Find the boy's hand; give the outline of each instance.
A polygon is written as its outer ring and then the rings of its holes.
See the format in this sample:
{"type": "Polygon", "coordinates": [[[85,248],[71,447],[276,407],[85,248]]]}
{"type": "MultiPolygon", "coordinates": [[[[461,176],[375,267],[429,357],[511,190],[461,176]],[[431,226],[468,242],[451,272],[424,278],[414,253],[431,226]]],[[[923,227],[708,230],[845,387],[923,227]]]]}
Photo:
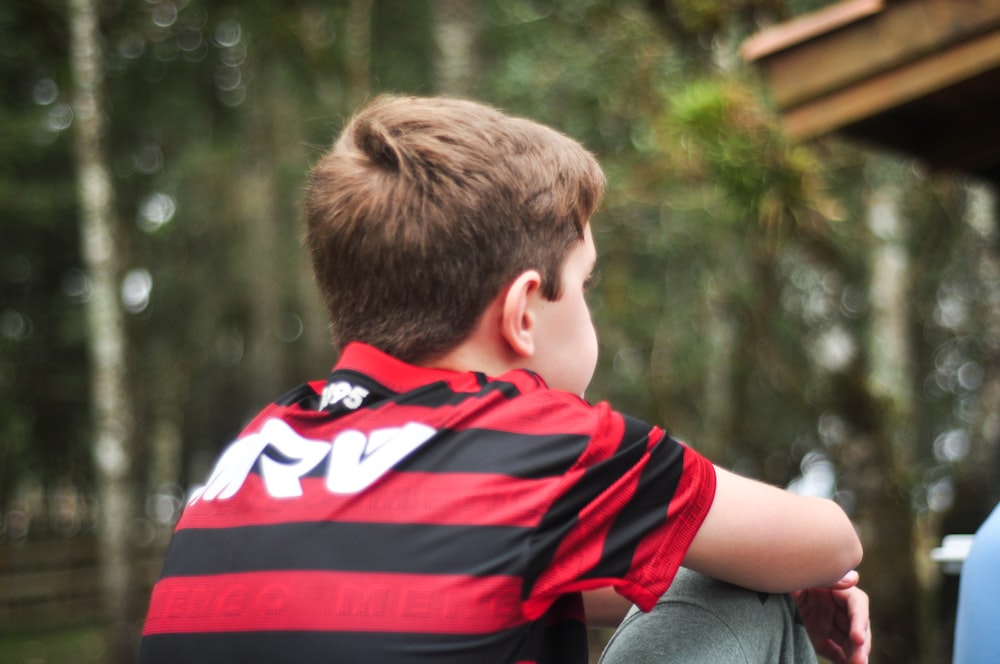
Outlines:
{"type": "Polygon", "coordinates": [[[792,595],[816,652],[836,664],[867,664],[871,648],[871,635],[869,619],[869,602],[867,594],[857,587],[859,577],[856,571],[851,571],[831,587],[810,589],[793,592],[792,595]]]}

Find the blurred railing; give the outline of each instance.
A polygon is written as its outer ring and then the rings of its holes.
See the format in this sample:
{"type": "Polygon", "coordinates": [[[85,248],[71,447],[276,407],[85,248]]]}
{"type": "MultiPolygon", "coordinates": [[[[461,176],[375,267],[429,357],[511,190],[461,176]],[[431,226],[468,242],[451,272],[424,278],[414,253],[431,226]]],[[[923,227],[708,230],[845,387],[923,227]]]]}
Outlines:
{"type": "MultiPolygon", "coordinates": [[[[29,539],[16,542],[0,542],[0,632],[56,628],[74,625],[100,623],[104,617],[101,603],[97,540],[91,533],[67,538],[47,538],[36,541],[29,539]]],[[[143,603],[160,571],[164,547],[157,543],[150,543],[134,551],[136,601],[143,603]]]]}

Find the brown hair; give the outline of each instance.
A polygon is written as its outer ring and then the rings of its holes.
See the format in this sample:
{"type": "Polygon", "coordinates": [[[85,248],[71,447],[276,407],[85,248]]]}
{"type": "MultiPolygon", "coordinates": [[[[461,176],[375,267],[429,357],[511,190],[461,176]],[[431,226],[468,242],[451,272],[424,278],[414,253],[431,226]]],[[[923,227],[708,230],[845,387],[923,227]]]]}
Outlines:
{"type": "Polygon", "coordinates": [[[595,159],[579,143],[541,124],[509,116],[484,104],[454,99],[381,96],[352,117],[333,146],[313,168],[305,205],[307,238],[315,274],[331,319],[333,340],[338,347],[358,339],[406,362],[423,363],[452,349],[470,334],[481,315],[503,287],[526,269],[538,269],[542,276],[542,293],[551,301],[559,298],[561,266],[568,251],[583,238],[583,231],[604,193],[605,178],[595,159]]]}

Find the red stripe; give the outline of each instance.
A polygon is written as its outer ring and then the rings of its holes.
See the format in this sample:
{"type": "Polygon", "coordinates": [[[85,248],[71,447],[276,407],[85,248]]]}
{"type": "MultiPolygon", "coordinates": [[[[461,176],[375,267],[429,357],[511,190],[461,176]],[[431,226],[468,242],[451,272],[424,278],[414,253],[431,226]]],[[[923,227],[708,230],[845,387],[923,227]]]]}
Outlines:
{"type": "MultiPolygon", "coordinates": [[[[580,513],[576,525],[561,542],[554,556],[552,564],[539,577],[526,604],[526,614],[533,619],[541,615],[547,610],[552,598],[566,593],[586,590],[608,584],[580,578],[600,563],[606,540],[614,519],[633,496],[646,463],[640,463],[633,467],[599,498],[585,507],[580,513]]],[[[584,476],[584,469],[571,472],[567,477],[575,476],[574,483],[584,476]]]]}
{"type": "Polygon", "coordinates": [[[267,631],[330,631],[456,633],[489,633],[525,624],[519,599],[521,583],[519,578],[504,576],[491,577],[302,571],[261,572],[161,579],[154,588],[143,634],[267,631]]]}
{"type": "MultiPolygon", "coordinates": [[[[713,502],[715,486],[714,467],[703,457],[685,447],[683,460],[684,468],[661,525],[638,542],[627,577],[614,583],[615,587],[647,612],[662,593],[666,591],[713,502]]],[[[644,459],[617,481],[615,487],[580,513],[577,525],[560,543],[551,566],[539,577],[525,606],[526,613],[531,619],[541,615],[554,595],[585,590],[607,584],[598,579],[579,579],[599,564],[606,538],[614,518],[634,494],[652,448],[661,441],[662,435],[650,437],[644,459]]]]}
{"type": "Polygon", "coordinates": [[[177,526],[178,530],[189,528],[220,528],[298,522],[335,520],[345,522],[402,523],[422,523],[442,525],[493,525],[527,527],[536,526],[560,479],[520,479],[498,474],[461,473],[435,474],[410,472],[404,473],[390,472],[369,490],[356,494],[334,494],[326,490],[324,478],[306,478],[302,480],[303,496],[291,498],[273,498],[267,492],[259,475],[251,473],[237,493],[229,499],[200,500],[186,508],[177,526]]]}
{"type": "Polygon", "coordinates": [[[651,610],[656,601],[668,588],[690,545],[708,513],[714,500],[716,480],[714,466],[706,459],[685,445],[684,450],[684,468],[678,485],[668,506],[668,516],[663,525],[644,539],[637,548],[633,560],[634,588],[630,598],[644,611],[651,610]]]}

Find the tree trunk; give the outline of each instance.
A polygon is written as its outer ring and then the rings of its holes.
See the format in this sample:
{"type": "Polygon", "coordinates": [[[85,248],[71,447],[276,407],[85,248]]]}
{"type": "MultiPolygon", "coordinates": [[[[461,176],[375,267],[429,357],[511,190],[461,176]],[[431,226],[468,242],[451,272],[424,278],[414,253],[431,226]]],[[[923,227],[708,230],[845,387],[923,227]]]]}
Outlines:
{"type": "Polygon", "coordinates": [[[706,335],[709,346],[703,403],[704,413],[703,423],[704,439],[699,445],[707,456],[715,462],[730,466],[734,456],[733,443],[738,437],[737,395],[741,389],[737,378],[739,374],[736,356],[740,341],[739,321],[732,311],[728,298],[719,293],[717,288],[711,287],[708,297],[709,316],[706,335]]]}
{"type": "Polygon", "coordinates": [[[968,207],[965,217],[977,240],[974,258],[982,295],[979,299],[983,308],[980,314],[984,323],[984,331],[980,339],[983,350],[984,378],[981,390],[981,415],[974,436],[976,442],[966,463],[967,467],[977,473],[986,491],[983,518],[989,513],[991,505],[1000,496],[992,469],[996,469],[1000,460],[1000,363],[1000,245],[997,212],[997,192],[993,187],[982,184],[968,187],[968,207]]]}
{"type": "Polygon", "coordinates": [[[434,38],[436,47],[434,73],[435,71],[435,86],[439,94],[458,96],[467,96],[471,94],[475,69],[474,58],[474,47],[477,30],[476,24],[477,10],[476,3],[470,0],[434,0],[434,38]]]}
{"type": "Polygon", "coordinates": [[[351,112],[368,98],[370,91],[372,4],[374,0],[351,0],[348,10],[348,16],[345,31],[348,58],[347,63],[347,100],[351,112]]]}
{"type": "Polygon", "coordinates": [[[870,661],[874,664],[913,664],[922,661],[923,642],[921,626],[920,593],[914,558],[914,517],[910,503],[910,481],[894,455],[891,428],[883,411],[884,403],[870,392],[865,369],[856,363],[849,370],[835,376],[833,388],[836,409],[850,425],[851,435],[833,447],[831,453],[842,473],[839,479],[839,489],[853,494],[856,507],[851,515],[866,549],[860,569],[863,587],[870,597],[874,652],[870,661]]]}
{"type": "Polygon", "coordinates": [[[87,305],[94,433],[92,443],[100,505],[99,530],[101,579],[104,607],[110,626],[108,662],[115,664],[134,661],[136,643],[133,629],[131,593],[133,574],[127,531],[132,519],[134,501],[130,474],[132,467],[133,410],[127,385],[127,360],[125,327],[117,289],[119,267],[112,183],[103,148],[105,129],[102,93],[103,75],[98,19],[94,0],[71,0],[69,7],[71,43],[71,64],[75,87],[76,147],[83,261],[90,278],[90,298],[87,305]]]}
{"type": "MultiPolygon", "coordinates": [[[[279,339],[280,318],[282,310],[282,239],[277,225],[283,216],[279,210],[273,166],[267,162],[267,149],[263,153],[250,156],[238,181],[241,194],[241,219],[245,221],[246,234],[244,244],[247,257],[247,283],[250,299],[247,344],[251,397],[255,405],[264,404],[277,397],[284,388],[283,379],[285,365],[284,350],[279,339]]],[[[261,123],[252,122],[246,141],[270,146],[272,142],[266,120],[261,123]]]]}
{"type": "Polygon", "coordinates": [[[157,373],[158,377],[151,416],[151,425],[149,433],[148,488],[152,491],[159,492],[180,483],[182,472],[183,440],[183,424],[184,416],[181,404],[181,372],[176,365],[168,362],[161,362],[157,373]]]}
{"type": "Polygon", "coordinates": [[[860,411],[868,413],[866,426],[860,427],[859,446],[869,448],[854,457],[856,467],[847,471],[859,479],[856,489],[858,508],[857,517],[865,540],[867,568],[879,570],[878,574],[862,575],[872,600],[872,622],[876,633],[874,662],[921,662],[920,589],[916,570],[914,516],[910,500],[910,490],[913,482],[909,472],[913,433],[912,346],[909,331],[910,260],[904,238],[904,225],[900,217],[900,191],[892,185],[877,185],[868,202],[868,223],[874,242],[871,255],[870,295],[872,314],[868,353],[870,365],[866,376],[861,377],[864,387],[855,398],[867,401],[860,411]]]}
{"type": "Polygon", "coordinates": [[[904,467],[908,467],[911,455],[908,447],[913,429],[912,350],[909,331],[909,314],[910,260],[903,236],[904,224],[900,217],[900,192],[897,187],[883,185],[874,191],[869,201],[868,224],[875,240],[871,261],[870,299],[873,311],[870,350],[870,384],[874,394],[885,399],[894,427],[895,452],[904,467]]]}

